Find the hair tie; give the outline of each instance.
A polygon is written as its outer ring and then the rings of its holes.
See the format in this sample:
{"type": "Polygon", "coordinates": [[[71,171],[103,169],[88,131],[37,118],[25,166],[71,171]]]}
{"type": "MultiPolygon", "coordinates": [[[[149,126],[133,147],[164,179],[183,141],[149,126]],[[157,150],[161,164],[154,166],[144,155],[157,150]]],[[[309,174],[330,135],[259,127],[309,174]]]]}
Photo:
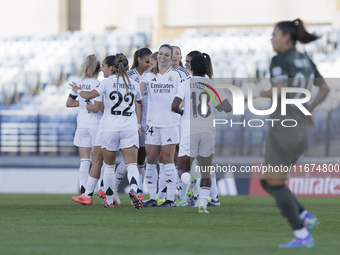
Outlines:
{"type": "Polygon", "coordinates": [[[297,26],[299,26],[299,21],[297,20],[293,23],[297,26]]]}

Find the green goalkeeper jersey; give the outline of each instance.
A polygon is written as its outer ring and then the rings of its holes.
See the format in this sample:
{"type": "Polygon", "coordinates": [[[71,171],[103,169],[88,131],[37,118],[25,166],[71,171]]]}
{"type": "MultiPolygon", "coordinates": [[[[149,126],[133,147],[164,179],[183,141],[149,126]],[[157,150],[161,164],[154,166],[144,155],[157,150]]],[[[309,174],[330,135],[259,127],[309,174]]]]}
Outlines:
{"type": "MultiPolygon", "coordinates": [[[[303,88],[311,91],[312,85],[319,86],[324,82],[324,80],[318,71],[315,65],[311,59],[307,56],[299,52],[294,49],[290,49],[272,58],[271,64],[270,66],[271,82],[273,86],[278,83],[283,83],[283,86],[292,87],[303,88]]],[[[272,119],[293,119],[302,124],[306,123],[306,118],[299,108],[292,104],[288,104],[286,108],[286,115],[281,117],[281,101],[279,97],[277,109],[271,116],[272,119]]],[[[301,93],[287,93],[287,98],[291,99],[296,98],[296,99],[305,97],[305,95],[301,93]]]]}

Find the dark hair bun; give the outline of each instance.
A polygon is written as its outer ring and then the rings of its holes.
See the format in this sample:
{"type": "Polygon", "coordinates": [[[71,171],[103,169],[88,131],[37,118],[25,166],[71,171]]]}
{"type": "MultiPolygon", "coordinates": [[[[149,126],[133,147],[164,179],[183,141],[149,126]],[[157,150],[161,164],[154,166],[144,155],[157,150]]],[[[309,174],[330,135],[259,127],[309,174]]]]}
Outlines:
{"type": "Polygon", "coordinates": [[[207,74],[208,65],[207,64],[207,60],[204,56],[203,54],[201,54],[194,56],[191,60],[191,68],[192,68],[194,73],[198,74],[203,75],[207,74]]]}

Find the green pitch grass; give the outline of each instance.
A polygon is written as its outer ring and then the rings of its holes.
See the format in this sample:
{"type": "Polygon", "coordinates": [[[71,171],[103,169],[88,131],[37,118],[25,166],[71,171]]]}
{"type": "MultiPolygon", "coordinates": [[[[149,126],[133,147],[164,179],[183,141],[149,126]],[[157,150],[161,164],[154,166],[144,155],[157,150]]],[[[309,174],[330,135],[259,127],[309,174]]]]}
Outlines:
{"type": "Polygon", "coordinates": [[[229,197],[220,197],[221,207],[209,207],[210,214],[198,214],[197,208],[186,207],[170,208],[144,208],[138,211],[133,208],[127,195],[119,194],[123,204],[112,209],[107,209],[102,206],[101,200],[95,197],[93,205],[89,206],[82,206],[72,201],[70,195],[32,195],[0,194],[0,254],[32,254],[36,255],[41,254],[82,254],[123,254],[196,254],[295,254],[339,254],[340,246],[340,221],[339,212],[340,198],[300,198],[303,204],[311,211],[317,215],[321,223],[313,232],[316,246],[310,249],[305,248],[284,250],[276,248],[278,244],[290,241],[294,237],[288,225],[278,212],[271,197],[249,197],[245,196],[229,197]]]}

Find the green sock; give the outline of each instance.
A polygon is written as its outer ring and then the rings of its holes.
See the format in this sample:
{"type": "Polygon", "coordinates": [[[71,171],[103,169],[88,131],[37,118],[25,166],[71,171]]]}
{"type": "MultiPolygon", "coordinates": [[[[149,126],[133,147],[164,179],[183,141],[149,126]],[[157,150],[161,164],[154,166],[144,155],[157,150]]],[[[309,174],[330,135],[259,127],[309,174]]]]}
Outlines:
{"type": "Polygon", "coordinates": [[[268,185],[267,186],[268,191],[269,190],[270,194],[272,194],[276,202],[277,207],[280,209],[282,215],[286,218],[293,229],[296,230],[300,229],[304,226],[303,225],[299,217],[300,212],[299,211],[299,207],[296,201],[298,201],[297,200],[291,192],[287,189],[285,185],[272,186],[268,185]]]}

